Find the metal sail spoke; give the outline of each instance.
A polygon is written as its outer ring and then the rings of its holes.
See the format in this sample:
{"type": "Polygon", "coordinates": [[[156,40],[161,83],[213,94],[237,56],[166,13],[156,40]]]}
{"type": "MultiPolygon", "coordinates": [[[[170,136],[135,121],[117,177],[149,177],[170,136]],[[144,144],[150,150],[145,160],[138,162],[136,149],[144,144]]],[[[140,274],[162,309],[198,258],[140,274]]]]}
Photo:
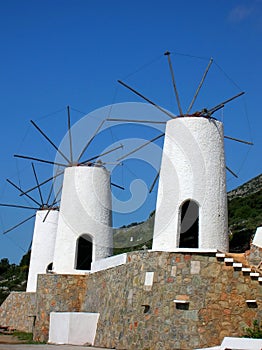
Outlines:
{"type": "Polygon", "coordinates": [[[94,139],[97,134],[100,130],[105,122],[105,120],[103,120],[99,125],[92,137],[90,139],[85,146],[79,156],[77,160],[77,164],[81,158],[91,143],[94,139]]]}
{"type": "Polygon", "coordinates": [[[149,144],[164,136],[165,134],[163,133],[154,138],[146,142],[142,145],[138,147],[132,151],[117,159],[117,161],[119,161],[136,152],[145,147],[149,144]]]}
{"type": "Polygon", "coordinates": [[[156,175],[152,184],[149,190],[149,194],[150,193],[152,192],[157,181],[159,177],[160,171],[158,171],[157,175],[156,175]]]}
{"type": "Polygon", "coordinates": [[[14,157],[19,158],[32,160],[44,163],[55,165],[66,167],[67,167],[67,165],[62,163],[53,162],[53,161],[44,160],[42,159],[29,156],[19,155],[15,154],[14,157]]]}
{"type": "Polygon", "coordinates": [[[57,151],[69,164],[70,162],[70,161],[60,150],[52,141],[37,125],[33,120],[30,121],[34,126],[45,138],[57,151]]]}
{"type": "Polygon", "coordinates": [[[122,190],[125,190],[125,188],[121,186],[111,182],[111,185],[122,190]]]}
{"type": "Polygon", "coordinates": [[[183,116],[183,112],[181,106],[179,97],[178,92],[176,85],[174,73],[170,56],[170,52],[166,51],[164,55],[166,55],[168,59],[168,62],[171,75],[172,79],[173,86],[175,94],[178,107],[180,115],[181,116],[183,116]]]}
{"type": "Polygon", "coordinates": [[[170,113],[152,101],[137,91],[131,87],[129,86],[125,83],[119,80],[118,81],[119,83],[130,90],[137,95],[148,102],[149,103],[167,115],[172,119],[176,118],[176,116],[170,113]]]}
{"type": "Polygon", "coordinates": [[[50,212],[53,208],[56,203],[60,201],[57,201],[57,199],[61,192],[63,187],[63,185],[61,185],[57,193],[56,194],[56,195],[46,214],[43,220],[43,222],[45,222],[50,212]]]}
{"type": "Polygon", "coordinates": [[[19,208],[26,209],[37,210],[40,208],[25,206],[13,204],[10,204],[0,203],[0,206],[4,207],[8,207],[19,208]]]}
{"type": "Polygon", "coordinates": [[[212,108],[207,111],[207,114],[211,116],[213,113],[220,109],[224,107],[224,105],[237,98],[243,95],[246,92],[240,92],[239,94],[235,95],[232,97],[224,101],[216,106],[212,108]]]}
{"type": "Polygon", "coordinates": [[[47,204],[47,206],[51,197],[54,186],[54,181],[53,181],[50,187],[49,193],[46,201],[47,204]]]}
{"type": "Polygon", "coordinates": [[[33,162],[32,164],[33,172],[35,177],[36,183],[38,187],[37,186],[39,194],[42,205],[44,205],[42,194],[41,189],[39,185],[39,183],[37,175],[35,169],[33,162]]]}
{"type": "Polygon", "coordinates": [[[188,108],[187,113],[188,114],[189,114],[197,97],[204,82],[208,72],[210,68],[212,63],[213,63],[213,58],[210,58],[210,60],[207,67],[201,80],[198,87],[192,100],[188,108]]]}
{"type": "Polygon", "coordinates": [[[110,150],[100,154],[88,159],[88,160],[81,162],[80,165],[83,165],[89,162],[91,162],[91,161],[103,156],[108,154],[118,149],[123,148],[123,147],[122,143],[121,145],[114,148],[110,150]]]}
{"type": "Polygon", "coordinates": [[[17,224],[7,230],[6,230],[2,233],[5,234],[17,228],[22,225],[26,222],[33,218],[34,216],[35,218],[35,214],[31,216],[17,224]]]}
{"type": "Polygon", "coordinates": [[[73,151],[72,140],[71,127],[70,112],[70,108],[71,107],[67,106],[68,123],[68,132],[69,136],[70,152],[70,162],[72,165],[73,161],[73,151]]]}
{"type": "Polygon", "coordinates": [[[114,121],[125,122],[138,123],[142,123],[159,124],[166,124],[166,121],[158,121],[142,120],[126,119],[110,118],[108,118],[107,121],[114,121]]]}
{"type": "Polygon", "coordinates": [[[23,190],[11,181],[12,180],[6,179],[7,182],[20,191],[20,193],[25,194],[26,196],[40,207],[41,205],[41,203],[40,203],[34,199],[34,198],[27,194],[22,191],[23,190]]]}
{"type": "Polygon", "coordinates": [[[239,139],[233,137],[225,136],[224,134],[224,138],[232,140],[238,142],[243,143],[249,145],[254,145],[253,142],[251,142],[239,139]]]}
{"type": "MultiPolygon", "coordinates": [[[[51,177],[39,184],[40,187],[41,186],[56,178],[59,176],[61,176],[64,172],[64,170],[51,177]]],[[[23,192],[19,195],[21,196],[25,195],[29,196],[26,194],[36,189],[38,186],[35,186],[31,188],[26,191],[22,191],[20,188],[20,191],[23,192]]]]}
{"type": "Polygon", "coordinates": [[[237,174],[231,170],[227,165],[226,168],[234,177],[238,178],[237,174]]]}

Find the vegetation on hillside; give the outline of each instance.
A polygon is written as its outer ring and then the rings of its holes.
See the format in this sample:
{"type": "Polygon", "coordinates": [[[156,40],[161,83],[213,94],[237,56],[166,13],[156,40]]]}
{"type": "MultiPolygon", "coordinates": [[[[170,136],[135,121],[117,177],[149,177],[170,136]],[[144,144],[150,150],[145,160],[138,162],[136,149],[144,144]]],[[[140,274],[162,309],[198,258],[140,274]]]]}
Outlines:
{"type": "Polygon", "coordinates": [[[229,229],[231,233],[230,238],[230,252],[243,252],[248,249],[250,245],[250,241],[253,237],[254,234],[257,227],[262,226],[262,190],[243,197],[236,197],[229,201],[228,205],[228,209],[229,229]]]}
{"type": "Polygon", "coordinates": [[[0,260],[0,305],[4,301],[11,291],[24,291],[26,288],[26,284],[30,257],[30,253],[28,253],[23,256],[19,265],[14,264],[10,264],[8,259],[4,258],[0,260]]]}

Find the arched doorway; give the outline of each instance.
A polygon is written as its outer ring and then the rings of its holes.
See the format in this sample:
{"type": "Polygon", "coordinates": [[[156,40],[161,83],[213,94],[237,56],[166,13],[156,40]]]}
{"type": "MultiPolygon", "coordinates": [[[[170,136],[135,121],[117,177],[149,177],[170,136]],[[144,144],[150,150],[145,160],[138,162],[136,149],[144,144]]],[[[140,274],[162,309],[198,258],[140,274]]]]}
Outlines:
{"type": "Polygon", "coordinates": [[[195,201],[191,200],[187,200],[181,205],[180,212],[180,216],[181,218],[180,227],[179,248],[198,248],[199,242],[199,206],[195,201]]]}
{"type": "Polygon", "coordinates": [[[89,270],[91,269],[92,257],[92,253],[93,247],[92,238],[88,235],[84,235],[80,236],[77,241],[76,250],[76,269],[81,270],[89,270]]]}

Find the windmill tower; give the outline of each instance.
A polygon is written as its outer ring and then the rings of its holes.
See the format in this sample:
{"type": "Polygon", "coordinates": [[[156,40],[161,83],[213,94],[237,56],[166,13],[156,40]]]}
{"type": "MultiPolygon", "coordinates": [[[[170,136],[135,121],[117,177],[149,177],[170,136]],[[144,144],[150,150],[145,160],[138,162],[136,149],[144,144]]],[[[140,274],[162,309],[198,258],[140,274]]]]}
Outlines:
{"type": "Polygon", "coordinates": [[[39,183],[34,164],[32,162],[32,167],[39,193],[40,202],[25,192],[18,186],[8,179],[6,180],[21,193],[19,194],[25,196],[37,206],[22,206],[14,204],[5,204],[1,203],[0,206],[5,206],[26,209],[36,211],[33,215],[27,218],[4,232],[5,234],[19,227],[31,219],[35,217],[34,230],[31,245],[31,250],[26,292],[35,292],[37,287],[37,275],[39,274],[46,273],[47,269],[51,269],[54,255],[54,247],[55,243],[58,219],[59,212],[58,211],[57,202],[58,202],[56,198],[49,204],[52,192],[53,186],[51,186],[46,202],[44,202],[42,192],[39,183]]]}
{"type": "MultiPolygon", "coordinates": [[[[229,102],[244,94],[244,92],[239,93],[209,110],[205,108],[192,114],[190,112],[206,77],[213,60],[210,60],[186,114],[182,111],[169,52],[166,52],[172,79],[173,86],[180,115],[176,116],[158,105],[122,81],[117,81],[122,85],[167,115],[171,120],[167,121],[165,133],[159,135],[150,141],[154,141],[165,136],[161,167],[149,191],[151,192],[159,176],[159,180],[152,250],[171,251],[178,248],[213,249],[228,251],[227,197],[226,190],[226,170],[237,177],[235,173],[225,165],[224,146],[224,138],[251,145],[252,143],[224,135],[223,124],[214,118],[213,114],[229,102]]],[[[148,142],[127,154],[129,155],[139,150],[150,142],[148,142]]],[[[152,121],[152,123],[159,123],[162,121],[152,121]]],[[[151,121],[140,121],[148,123],[151,121]]]]}
{"type": "Polygon", "coordinates": [[[69,157],[56,146],[41,129],[37,126],[35,122],[31,121],[35,127],[52,145],[57,151],[58,156],[60,157],[59,161],[52,162],[26,156],[14,155],[17,157],[36,160],[50,163],[59,167],[54,177],[64,175],[63,183],[58,192],[62,192],[56,238],[54,246],[53,270],[57,273],[80,273],[84,270],[90,270],[93,261],[112,255],[113,239],[111,197],[111,185],[121,187],[111,183],[110,174],[104,167],[102,162],[97,159],[123,146],[114,147],[115,148],[98,155],[92,157],[84,161],[80,160],[102,126],[102,122],[91,138],[83,148],[79,156],[74,159],[69,106],[67,107],[68,115],[68,131],[66,139],[69,144],[70,153],[69,157]]]}
{"type": "Polygon", "coordinates": [[[167,122],[159,181],[153,241],[153,250],[173,250],[177,248],[190,248],[228,250],[227,200],[224,151],[224,141],[223,126],[221,122],[203,117],[181,117],[167,122]]]}
{"type": "Polygon", "coordinates": [[[51,210],[47,209],[42,209],[37,211],[35,216],[35,220],[33,238],[32,243],[30,260],[29,269],[26,292],[35,292],[37,288],[37,274],[44,274],[50,270],[52,270],[52,266],[54,257],[54,249],[56,237],[59,212],[56,208],[51,210]],[[44,220],[48,212],[48,215],[45,221],[44,220]]]}
{"type": "Polygon", "coordinates": [[[60,210],[55,248],[54,253],[54,271],[58,273],[74,273],[78,270],[90,270],[92,262],[112,255],[113,239],[112,227],[110,173],[102,166],[76,166],[68,167],[65,171],[64,176],[60,210]]]}

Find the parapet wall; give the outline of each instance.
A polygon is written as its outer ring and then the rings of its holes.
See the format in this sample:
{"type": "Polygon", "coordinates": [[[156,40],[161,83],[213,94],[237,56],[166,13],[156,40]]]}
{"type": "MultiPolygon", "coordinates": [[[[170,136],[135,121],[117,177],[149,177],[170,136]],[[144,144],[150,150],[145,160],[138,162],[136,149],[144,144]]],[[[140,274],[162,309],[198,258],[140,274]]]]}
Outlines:
{"type": "Polygon", "coordinates": [[[36,302],[35,304],[36,297],[36,293],[16,292],[12,292],[6,299],[2,304],[0,308],[0,325],[9,327],[18,330],[31,333],[33,330],[36,312],[36,302]]]}
{"type": "Polygon", "coordinates": [[[75,311],[100,313],[95,342],[95,346],[134,350],[141,349],[189,349],[219,345],[225,336],[243,336],[244,328],[252,325],[253,319],[262,320],[262,286],[257,277],[252,277],[238,265],[233,266],[232,260],[217,259],[216,254],[152,252],[128,252],[127,264],[83,276],[55,275],[40,275],[38,280],[37,303],[37,316],[34,335],[35,340],[48,340],[49,317],[50,311],[75,311]],[[254,300],[251,304],[245,301],[254,300]]]}

